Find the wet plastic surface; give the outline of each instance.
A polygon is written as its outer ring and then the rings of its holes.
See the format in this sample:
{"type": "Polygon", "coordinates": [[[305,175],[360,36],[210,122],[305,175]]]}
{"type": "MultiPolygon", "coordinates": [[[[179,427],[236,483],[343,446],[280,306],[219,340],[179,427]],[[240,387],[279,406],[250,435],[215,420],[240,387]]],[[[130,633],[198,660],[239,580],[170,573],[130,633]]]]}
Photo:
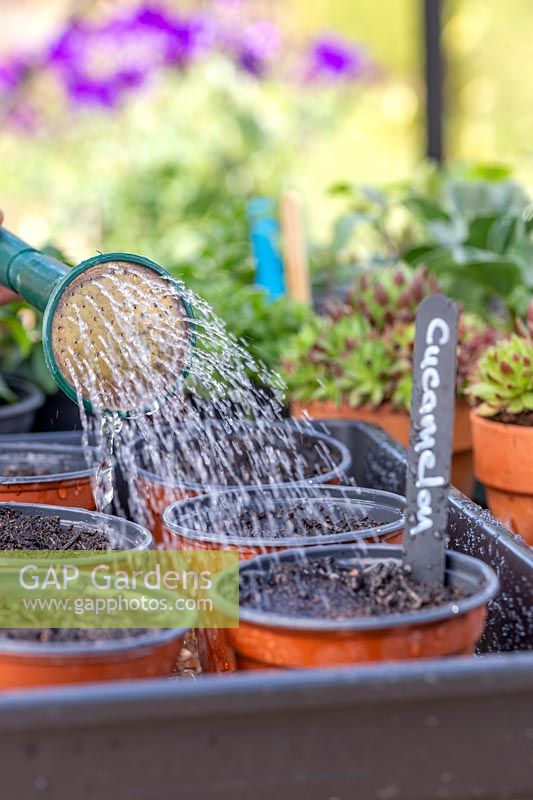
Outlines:
{"type": "MultiPolygon", "coordinates": [[[[533,648],[533,553],[517,538],[464,497],[452,493],[450,515],[451,547],[487,561],[498,573],[503,589],[492,605],[480,658],[457,658],[323,670],[281,671],[207,677],[197,680],[161,680],[3,694],[0,698],[0,739],[4,780],[11,797],[81,800],[273,800],[533,800],[533,652],[502,653],[533,648]]],[[[333,422],[328,429],[350,447],[359,484],[403,493],[405,455],[383,434],[359,423],[333,422]]]]}

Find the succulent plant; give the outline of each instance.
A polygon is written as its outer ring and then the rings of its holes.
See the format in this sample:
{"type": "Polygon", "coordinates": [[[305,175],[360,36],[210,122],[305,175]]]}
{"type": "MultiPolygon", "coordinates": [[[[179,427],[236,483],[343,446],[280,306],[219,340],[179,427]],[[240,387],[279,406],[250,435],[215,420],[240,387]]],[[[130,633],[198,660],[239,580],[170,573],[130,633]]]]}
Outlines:
{"type": "Polygon", "coordinates": [[[487,324],[476,314],[463,312],[460,316],[458,334],[457,367],[457,384],[458,392],[464,392],[468,386],[469,380],[481,356],[503,336],[502,332],[487,324]]]}
{"type": "MultiPolygon", "coordinates": [[[[379,277],[362,276],[353,287],[348,304],[331,305],[327,316],[313,318],[294,338],[285,355],[283,366],[290,398],[299,401],[326,400],[338,403],[346,402],[353,407],[363,405],[378,406],[386,402],[399,409],[409,409],[412,389],[411,367],[415,332],[414,320],[419,302],[428,293],[438,290],[438,284],[421,269],[413,271],[401,265],[382,272],[379,277]]],[[[474,314],[461,314],[459,331],[457,392],[462,395],[468,383],[468,375],[482,352],[496,341],[498,333],[474,314]]]]}
{"type": "Polygon", "coordinates": [[[492,417],[498,416],[509,422],[517,421],[521,415],[529,415],[533,410],[533,342],[530,338],[514,334],[510,338],[500,341],[484,353],[478,363],[472,384],[468,387],[467,392],[477,405],[476,410],[481,416],[492,417]]]}
{"type": "Polygon", "coordinates": [[[382,331],[392,324],[413,322],[420,302],[428,295],[439,291],[440,287],[436,279],[427,273],[425,266],[415,270],[401,263],[393,265],[387,265],[377,271],[362,273],[349,292],[348,301],[349,307],[363,316],[375,330],[382,331]]]}

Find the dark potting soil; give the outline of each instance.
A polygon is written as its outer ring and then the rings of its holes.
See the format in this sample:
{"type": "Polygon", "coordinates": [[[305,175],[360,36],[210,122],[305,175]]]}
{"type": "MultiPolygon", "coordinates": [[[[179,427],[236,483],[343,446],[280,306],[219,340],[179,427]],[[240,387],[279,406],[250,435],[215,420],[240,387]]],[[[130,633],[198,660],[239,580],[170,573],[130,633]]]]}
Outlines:
{"type": "Polygon", "coordinates": [[[304,500],[296,500],[291,505],[283,506],[276,510],[247,508],[233,515],[225,515],[221,508],[203,518],[199,517],[196,524],[208,532],[248,539],[286,538],[290,536],[310,537],[363,531],[381,524],[364,513],[356,514],[347,506],[340,504],[311,503],[304,500]]]}
{"type": "Polygon", "coordinates": [[[268,572],[242,571],[240,578],[240,607],[271,612],[289,616],[336,620],[411,612],[457,602],[469,595],[457,587],[424,584],[411,580],[400,563],[391,561],[371,565],[345,566],[332,557],[313,559],[301,564],[282,562],[272,563],[268,572]]]}
{"type": "Polygon", "coordinates": [[[0,637],[11,641],[32,642],[45,644],[91,643],[99,644],[108,641],[122,640],[137,637],[147,633],[149,629],[79,629],[35,628],[33,629],[6,629],[0,631],[0,637]]]}
{"type": "Polygon", "coordinates": [[[270,432],[255,440],[252,433],[248,436],[222,434],[215,447],[209,440],[201,439],[177,443],[169,468],[175,465],[176,473],[172,477],[179,481],[228,485],[239,483],[243,485],[287,482],[312,479],[330,472],[339,462],[338,452],[323,441],[306,434],[292,433],[291,440],[287,441],[275,433],[270,432]],[[198,454],[191,460],[191,453],[198,454]]]}
{"type": "Polygon", "coordinates": [[[518,415],[507,412],[502,412],[488,419],[505,424],[527,427],[533,427],[533,411],[527,411],[518,415]]]}
{"type": "Polygon", "coordinates": [[[26,515],[16,510],[5,507],[0,507],[0,550],[105,550],[110,549],[110,542],[106,533],[89,528],[80,528],[75,530],[73,526],[62,526],[59,516],[36,516],[26,515]]]}
{"type": "Polygon", "coordinates": [[[43,477],[57,473],[55,469],[43,467],[38,467],[34,465],[26,464],[18,464],[14,465],[13,464],[5,466],[0,476],[5,478],[24,477],[43,477]]]}
{"type": "Polygon", "coordinates": [[[81,470],[85,467],[80,463],[75,463],[67,459],[55,457],[51,458],[41,457],[33,459],[26,457],[18,462],[5,464],[0,469],[0,477],[6,478],[27,477],[45,477],[51,475],[62,474],[81,470]]]}

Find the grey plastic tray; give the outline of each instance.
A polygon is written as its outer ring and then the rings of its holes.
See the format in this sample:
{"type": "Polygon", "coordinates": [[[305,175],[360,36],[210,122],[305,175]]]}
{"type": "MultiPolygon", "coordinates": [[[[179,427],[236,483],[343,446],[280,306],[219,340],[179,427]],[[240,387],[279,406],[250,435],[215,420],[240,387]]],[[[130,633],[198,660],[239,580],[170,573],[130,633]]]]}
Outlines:
{"type": "MultiPolygon", "coordinates": [[[[479,657],[326,670],[238,674],[233,676],[96,685],[0,695],[0,760],[5,799],[50,798],[64,800],[372,800],[533,800],[533,554],[523,543],[467,499],[453,492],[450,498],[450,539],[453,548],[478,556],[497,569],[503,590],[492,606],[479,657]]],[[[334,422],[327,429],[347,443],[354,458],[354,475],[361,484],[402,492],[405,453],[378,430],[356,423],[334,422]]]]}

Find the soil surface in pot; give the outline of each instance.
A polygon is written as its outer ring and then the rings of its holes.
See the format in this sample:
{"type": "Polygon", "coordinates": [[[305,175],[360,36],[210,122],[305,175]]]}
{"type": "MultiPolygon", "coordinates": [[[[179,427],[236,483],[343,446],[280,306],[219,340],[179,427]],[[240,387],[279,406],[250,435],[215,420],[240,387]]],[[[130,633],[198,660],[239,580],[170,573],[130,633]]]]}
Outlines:
{"type": "Polygon", "coordinates": [[[44,456],[41,454],[32,454],[32,452],[14,456],[10,454],[11,462],[0,466],[0,477],[6,478],[29,477],[46,477],[52,475],[61,475],[65,473],[78,471],[84,468],[80,459],[77,463],[71,459],[55,455],[51,456],[44,456]]]}
{"type": "Polygon", "coordinates": [[[309,435],[292,432],[289,443],[274,433],[270,432],[256,440],[253,435],[224,434],[214,446],[209,440],[189,438],[184,442],[178,442],[167,463],[163,463],[163,472],[179,481],[228,485],[239,483],[246,485],[287,482],[313,479],[329,472],[339,463],[338,451],[323,441],[309,435]],[[192,452],[198,455],[191,459],[192,452]]]}
{"type": "MultiPolygon", "coordinates": [[[[25,464],[11,465],[5,467],[1,473],[1,477],[15,478],[16,477],[44,477],[50,475],[56,474],[57,470],[54,468],[38,467],[33,465],[25,464]]],[[[59,470],[63,472],[67,470],[59,470]]]]}
{"type": "Polygon", "coordinates": [[[485,417],[486,419],[505,424],[527,427],[533,427],[533,411],[524,412],[518,415],[506,411],[498,414],[492,417],[485,417]]]}
{"type": "Polygon", "coordinates": [[[47,644],[92,643],[96,644],[105,642],[135,638],[147,633],[150,629],[80,629],[36,628],[34,629],[6,629],[0,631],[0,638],[16,641],[47,644]]]}
{"type": "MultiPolygon", "coordinates": [[[[357,514],[348,506],[342,504],[326,503],[309,504],[309,501],[302,500],[276,509],[257,509],[249,508],[226,517],[222,509],[205,516],[205,530],[212,533],[218,533],[250,539],[285,538],[290,536],[312,537],[363,531],[384,524],[373,519],[364,512],[357,514]]],[[[201,516],[196,524],[200,524],[201,516]]]]}
{"type": "Polygon", "coordinates": [[[425,584],[411,580],[399,562],[382,562],[366,566],[343,566],[341,562],[331,557],[308,560],[306,564],[284,563],[272,563],[268,572],[242,571],[240,581],[240,607],[271,612],[283,615],[316,619],[344,619],[412,612],[456,602],[469,595],[458,587],[425,584]]]}
{"type": "Polygon", "coordinates": [[[72,466],[65,463],[56,463],[49,466],[38,466],[34,464],[28,463],[12,464],[5,466],[0,475],[5,478],[28,477],[45,477],[51,475],[66,473],[73,470],[72,466]]]}
{"type": "Polygon", "coordinates": [[[106,533],[91,528],[76,528],[62,525],[59,516],[41,516],[26,515],[10,508],[0,507],[0,550],[105,550],[110,549],[110,542],[106,533]]]}

